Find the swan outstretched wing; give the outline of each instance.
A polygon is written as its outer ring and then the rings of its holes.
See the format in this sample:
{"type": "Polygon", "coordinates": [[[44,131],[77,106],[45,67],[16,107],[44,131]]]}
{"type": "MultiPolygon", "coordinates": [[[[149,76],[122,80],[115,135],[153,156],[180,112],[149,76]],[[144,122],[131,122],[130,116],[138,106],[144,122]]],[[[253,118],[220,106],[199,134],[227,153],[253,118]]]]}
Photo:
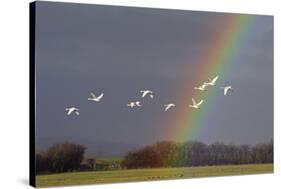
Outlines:
{"type": "Polygon", "coordinates": [[[219,76],[215,76],[217,77],[213,78],[212,83],[215,83],[217,80],[219,76]]]}
{"type": "Polygon", "coordinates": [[[165,110],[166,111],[172,107],[175,107],[175,104],[168,104],[164,105],[166,107],[165,110]]]}
{"type": "Polygon", "coordinates": [[[192,97],[192,102],[194,106],[196,103],[196,102],[192,97]]]}
{"type": "Polygon", "coordinates": [[[227,93],[229,89],[230,88],[226,87],[224,89],[224,95],[227,95],[227,93]]]}
{"type": "Polygon", "coordinates": [[[148,91],[144,90],[139,91],[142,93],[142,97],[145,97],[148,93],[148,91]]]}
{"type": "Polygon", "coordinates": [[[203,100],[202,100],[198,103],[197,104],[198,106],[202,104],[203,102],[203,100]]]}
{"type": "Polygon", "coordinates": [[[67,115],[69,115],[76,109],[72,108],[68,108],[67,112],[68,110],[67,115]]]}
{"type": "Polygon", "coordinates": [[[170,107],[169,105],[164,105],[165,109],[166,112],[170,107]]]}
{"type": "Polygon", "coordinates": [[[135,102],[136,106],[141,106],[139,101],[137,101],[135,102]]]}
{"type": "Polygon", "coordinates": [[[105,94],[101,93],[97,98],[97,100],[100,100],[103,96],[105,94]]]}
{"type": "Polygon", "coordinates": [[[142,97],[144,97],[148,94],[151,93],[147,90],[145,91],[143,91],[142,97]]]}
{"type": "Polygon", "coordinates": [[[93,98],[96,98],[95,94],[91,92],[90,93],[93,98]]]}
{"type": "Polygon", "coordinates": [[[73,110],[68,109],[67,111],[67,115],[70,115],[72,111],[73,110]]]}
{"type": "Polygon", "coordinates": [[[227,95],[229,93],[227,92],[233,91],[233,88],[230,86],[228,86],[224,88],[224,95],[227,95]]]}

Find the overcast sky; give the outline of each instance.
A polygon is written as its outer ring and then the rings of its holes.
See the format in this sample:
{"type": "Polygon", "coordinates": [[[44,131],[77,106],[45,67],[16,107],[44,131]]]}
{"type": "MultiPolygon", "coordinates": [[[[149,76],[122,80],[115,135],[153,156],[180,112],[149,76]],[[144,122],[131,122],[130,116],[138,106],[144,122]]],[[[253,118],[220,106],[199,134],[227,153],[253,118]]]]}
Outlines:
{"type": "MultiPolygon", "coordinates": [[[[167,112],[163,112],[163,104],[172,101],[182,92],[183,83],[189,75],[194,76],[193,68],[200,50],[207,47],[209,34],[217,30],[224,29],[215,22],[226,15],[222,13],[214,13],[134,8],[57,3],[37,2],[36,23],[36,132],[38,140],[45,137],[62,138],[70,137],[91,140],[119,143],[148,144],[159,140],[169,125],[165,125],[163,121],[170,114],[178,114],[177,109],[167,112]],[[128,101],[140,99],[139,90],[146,88],[155,90],[155,100],[146,99],[142,100],[142,109],[132,110],[125,106],[128,101]],[[87,101],[90,90],[97,94],[104,92],[104,98],[99,104],[87,101]],[[65,107],[74,106],[80,108],[80,116],[66,116],[65,107]]],[[[235,61],[231,66],[231,70],[222,80],[218,81],[218,85],[231,84],[235,89],[234,93],[225,99],[221,93],[215,97],[214,102],[198,133],[197,139],[207,143],[219,141],[227,143],[241,143],[254,144],[267,141],[273,138],[273,17],[267,16],[255,16],[255,20],[241,50],[236,56],[235,61]]]]}

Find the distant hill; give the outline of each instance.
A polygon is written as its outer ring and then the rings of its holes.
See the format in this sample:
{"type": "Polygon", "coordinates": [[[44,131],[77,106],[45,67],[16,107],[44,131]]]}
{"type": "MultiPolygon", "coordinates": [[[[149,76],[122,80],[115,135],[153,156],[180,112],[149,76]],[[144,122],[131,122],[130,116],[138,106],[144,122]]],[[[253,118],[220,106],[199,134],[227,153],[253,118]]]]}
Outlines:
{"type": "Polygon", "coordinates": [[[39,137],[41,138],[36,138],[36,152],[39,152],[46,149],[55,143],[70,142],[84,145],[87,149],[86,150],[86,155],[89,155],[97,157],[115,157],[124,156],[128,151],[136,149],[140,147],[140,145],[136,144],[132,144],[120,143],[104,141],[98,141],[80,138],[68,137],[39,137]]]}

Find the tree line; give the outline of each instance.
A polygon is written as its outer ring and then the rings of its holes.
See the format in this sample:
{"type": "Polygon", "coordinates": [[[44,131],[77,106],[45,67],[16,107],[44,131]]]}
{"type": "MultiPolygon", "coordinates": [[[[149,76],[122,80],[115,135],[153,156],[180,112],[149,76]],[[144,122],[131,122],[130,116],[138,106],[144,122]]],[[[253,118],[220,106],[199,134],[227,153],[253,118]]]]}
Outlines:
{"type": "Polygon", "coordinates": [[[85,150],[86,150],[85,146],[78,144],[65,142],[63,143],[58,143],[53,145],[47,149],[36,154],[35,158],[35,162],[36,174],[55,173],[67,172],[80,171],[93,171],[112,170],[121,169],[121,165],[120,162],[116,162],[115,160],[111,161],[101,161],[97,162],[96,159],[90,156],[85,156],[85,150]]]}
{"type": "Polygon", "coordinates": [[[182,167],[201,166],[224,165],[232,164],[233,165],[244,164],[267,163],[273,163],[273,141],[253,146],[245,145],[228,145],[221,143],[216,143],[208,145],[204,143],[196,141],[181,142],[162,141],[164,142],[158,142],[152,145],[146,146],[137,150],[131,151],[127,153],[122,161],[117,166],[115,162],[105,164],[107,165],[100,164],[96,164],[96,160],[93,158],[85,158],[84,155],[86,149],[84,145],[69,143],[68,142],[55,144],[43,152],[36,154],[36,174],[47,173],[52,173],[91,170],[110,170],[113,165],[119,169],[149,168],[168,167],[182,167]]]}
{"type": "Polygon", "coordinates": [[[244,145],[233,145],[231,144],[227,145],[223,143],[218,142],[213,144],[208,145],[204,143],[196,141],[182,142],[175,142],[166,141],[162,142],[159,142],[155,144],[147,146],[137,150],[129,152],[125,157],[122,163],[122,167],[129,169],[140,168],[174,167],[206,166],[219,165],[230,165],[264,163],[273,163],[273,141],[267,142],[269,143],[258,144],[254,146],[244,145]]]}
{"type": "Polygon", "coordinates": [[[82,161],[84,157],[84,153],[86,148],[82,145],[65,142],[66,143],[61,143],[55,144],[46,150],[46,151],[36,154],[35,160],[36,162],[36,173],[55,172],[66,172],[79,170],[82,161]]]}

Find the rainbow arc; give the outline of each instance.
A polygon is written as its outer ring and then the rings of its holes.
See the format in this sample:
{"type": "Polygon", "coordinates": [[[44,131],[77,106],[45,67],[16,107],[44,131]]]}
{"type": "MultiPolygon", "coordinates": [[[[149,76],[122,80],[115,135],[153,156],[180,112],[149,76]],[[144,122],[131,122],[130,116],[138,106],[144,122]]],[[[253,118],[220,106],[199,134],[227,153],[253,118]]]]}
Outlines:
{"type": "MultiPolygon", "coordinates": [[[[171,140],[182,141],[192,140],[196,139],[199,130],[213,103],[214,98],[219,89],[208,90],[203,92],[193,89],[193,87],[198,86],[204,82],[208,78],[212,78],[218,75],[221,80],[228,72],[230,67],[234,62],[235,57],[243,47],[243,41],[255,20],[253,15],[229,14],[214,24],[220,24],[221,31],[214,31],[210,36],[206,47],[202,49],[198,59],[197,58],[193,73],[197,73],[196,77],[186,79],[187,84],[183,87],[179,97],[177,99],[177,109],[178,113],[171,119],[172,121],[169,125],[168,131],[165,131],[165,137],[171,140]],[[191,98],[197,100],[204,99],[204,104],[202,104],[202,108],[198,110],[192,108],[188,108],[188,103],[191,103],[191,98]]],[[[190,69],[190,65],[187,65],[186,69],[190,69]]]]}

